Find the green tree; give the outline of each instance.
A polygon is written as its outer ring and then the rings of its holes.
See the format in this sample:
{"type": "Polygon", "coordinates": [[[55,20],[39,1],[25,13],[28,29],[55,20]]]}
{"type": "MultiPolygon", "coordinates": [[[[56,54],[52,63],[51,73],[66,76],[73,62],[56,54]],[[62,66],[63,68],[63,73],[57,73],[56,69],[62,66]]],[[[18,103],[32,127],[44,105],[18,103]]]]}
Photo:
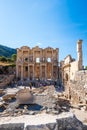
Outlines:
{"type": "Polygon", "coordinates": [[[0,62],[2,57],[3,56],[0,56],[0,62]]]}
{"type": "Polygon", "coordinates": [[[12,59],[11,58],[7,58],[7,62],[12,62],[12,59]]]}
{"type": "Polygon", "coordinates": [[[1,56],[3,57],[0,57],[0,61],[5,62],[7,62],[7,58],[5,56],[1,56]]]}
{"type": "Polygon", "coordinates": [[[16,60],[17,55],[15,54],[14,53],[11,57],[12,61],[15,62],[16,60]]]}
{"type": "Polygon", "coordinates": [[[86,71],[87,70],[87,66],[85,66],[86,71]]]}

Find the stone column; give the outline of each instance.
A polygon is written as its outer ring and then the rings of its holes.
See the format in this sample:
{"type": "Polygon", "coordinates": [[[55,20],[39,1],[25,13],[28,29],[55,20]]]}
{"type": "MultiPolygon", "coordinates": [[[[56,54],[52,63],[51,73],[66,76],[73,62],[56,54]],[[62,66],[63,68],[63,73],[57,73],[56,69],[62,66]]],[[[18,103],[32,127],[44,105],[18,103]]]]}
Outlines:
{"type": "Polygon", "coordinates": [[[40,63],[40,79],[42,79],[42,65],[40,63]]]}
{"type": "Polygon", "coordinates": [[[21,80],[23,80],[23,65],[21,65],[21,80]]]}
{"type": "Polygon", "coordinates": [[[33,52],[33,64],[35,59],[36,61],[34,54],[34,49],[33,52]]]}
{"type": "Polygon", "coordinates": [[[77,45],[77,54],[78,66],[78,70],[82,70],[83,68],[83,63],[82,50],[82,40],[78,40],[77,45]]]}
{"type": "Polygon", "coordinates": [[[33,80],[34,78],[34,63],[33,65],[33,80]]]}
{"type": "Polygon", "coordinates": [[[42,50],[40,50],[40,79],[42,79],[42,50]]]}
{"type": "Polygon", "coordinates": [[[19,74],[18,69],[18,55],[19,57],[18,53],[19,49],[17,47],[17,54],[16,65],[16,76],[17,78],[19,74]]]}
{"type": "Polygon", "coordinates": [[[29,79],[29,57],[30,59],[29,53],[29,49],[28,52],[28,81],[29,79]]]}
{"type": "Polygon", "coordinates": [[[53,49],[52,51],[52,55],[51,59],[52,69],[51,75],[51,79],[53,79],[53,61],[54,63],[53,58],[53,49]]]}
{"type": "Polygon", "coordinates": [[[47,66],[45,64],[45,79],[47,79],[47,66]]]}
{"type": "Polygon", "coordinates": [[[29,63],[28,65],[28,80],[30,76],[29,69],[29,63]]]}
{"type": "Polygon", "coordinates": [[[19,74],[18,69],[18,65],[16,63],[16,77],[18,77],[18,72],[19,74]]]}
{"type": "Polygon", "coordinates": [[[53,62],[52,64],[52,70],[51,75],[51,79],[53,79],[53,62]]]}

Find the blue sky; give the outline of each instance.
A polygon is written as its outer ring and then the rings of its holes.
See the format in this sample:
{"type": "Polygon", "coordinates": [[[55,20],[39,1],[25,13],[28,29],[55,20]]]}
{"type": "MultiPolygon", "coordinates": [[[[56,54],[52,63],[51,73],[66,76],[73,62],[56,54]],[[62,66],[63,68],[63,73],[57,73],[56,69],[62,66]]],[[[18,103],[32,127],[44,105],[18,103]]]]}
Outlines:
{"type": "Polygon", "coordinates": [[[59,57],[61,61],[64,58],[69,54],[71,54],[73,58],[77,58],[76,48],[76,44],[78,39],[83,39],[83,54],[84,60],[83,58],[84,65],[87,65],[87,15],[87,0],[0,0],[0,44],[8,46],[13,48],[17,48],[22,46],[25,45],[32,47],[36,46],[37,45],[44,48],[50,46],[54,48],[59,48],[59,57]]]}

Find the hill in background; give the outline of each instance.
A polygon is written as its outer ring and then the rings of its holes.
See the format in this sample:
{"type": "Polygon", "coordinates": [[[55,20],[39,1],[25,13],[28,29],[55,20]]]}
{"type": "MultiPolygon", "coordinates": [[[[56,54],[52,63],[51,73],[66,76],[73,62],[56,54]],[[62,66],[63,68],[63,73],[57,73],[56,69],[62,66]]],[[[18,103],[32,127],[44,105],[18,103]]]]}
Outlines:
{"type": "Polygon", "coordinates": [[[0,56],[11,57],[12,54],[16,54],[16,49],[11,48],[6,46],[0,45],[0,56]]]}

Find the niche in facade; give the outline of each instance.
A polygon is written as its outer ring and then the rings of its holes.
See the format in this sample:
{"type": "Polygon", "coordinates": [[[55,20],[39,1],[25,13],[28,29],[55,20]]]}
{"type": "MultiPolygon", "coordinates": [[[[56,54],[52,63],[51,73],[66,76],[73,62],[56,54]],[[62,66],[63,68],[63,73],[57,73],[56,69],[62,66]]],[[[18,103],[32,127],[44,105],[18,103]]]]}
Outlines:
{"type": "Polygon", "coordinates": [[[25,70],[26,71],[28,71],[28,67],[26,65],[25,70]]]}
{"type": "Polygon", "coordinates": [[[69,79],[67,72],[65,77],[66,79],[66,81],[68,81],[68,77],[69,79]]]}
{"type": "Polygon", "coordinates": [[[24,58],[25,62],[28,62],[28,58],[26,58],[28,57],[24,58]]]}
{"type": "Polygon", "coordinates": [[[47,58],[47,61],[50,62],[51,62],[51,58],[47,58]]]}
{"type": "Polygon", "coordinates": [[[33,62],[33,56],[29,56],[29,62],[33,62]]]}
{"type": "Polygon", "coordinates": [[[40,63],[40,58],[36,58],[36,63],[40,63]]]}

